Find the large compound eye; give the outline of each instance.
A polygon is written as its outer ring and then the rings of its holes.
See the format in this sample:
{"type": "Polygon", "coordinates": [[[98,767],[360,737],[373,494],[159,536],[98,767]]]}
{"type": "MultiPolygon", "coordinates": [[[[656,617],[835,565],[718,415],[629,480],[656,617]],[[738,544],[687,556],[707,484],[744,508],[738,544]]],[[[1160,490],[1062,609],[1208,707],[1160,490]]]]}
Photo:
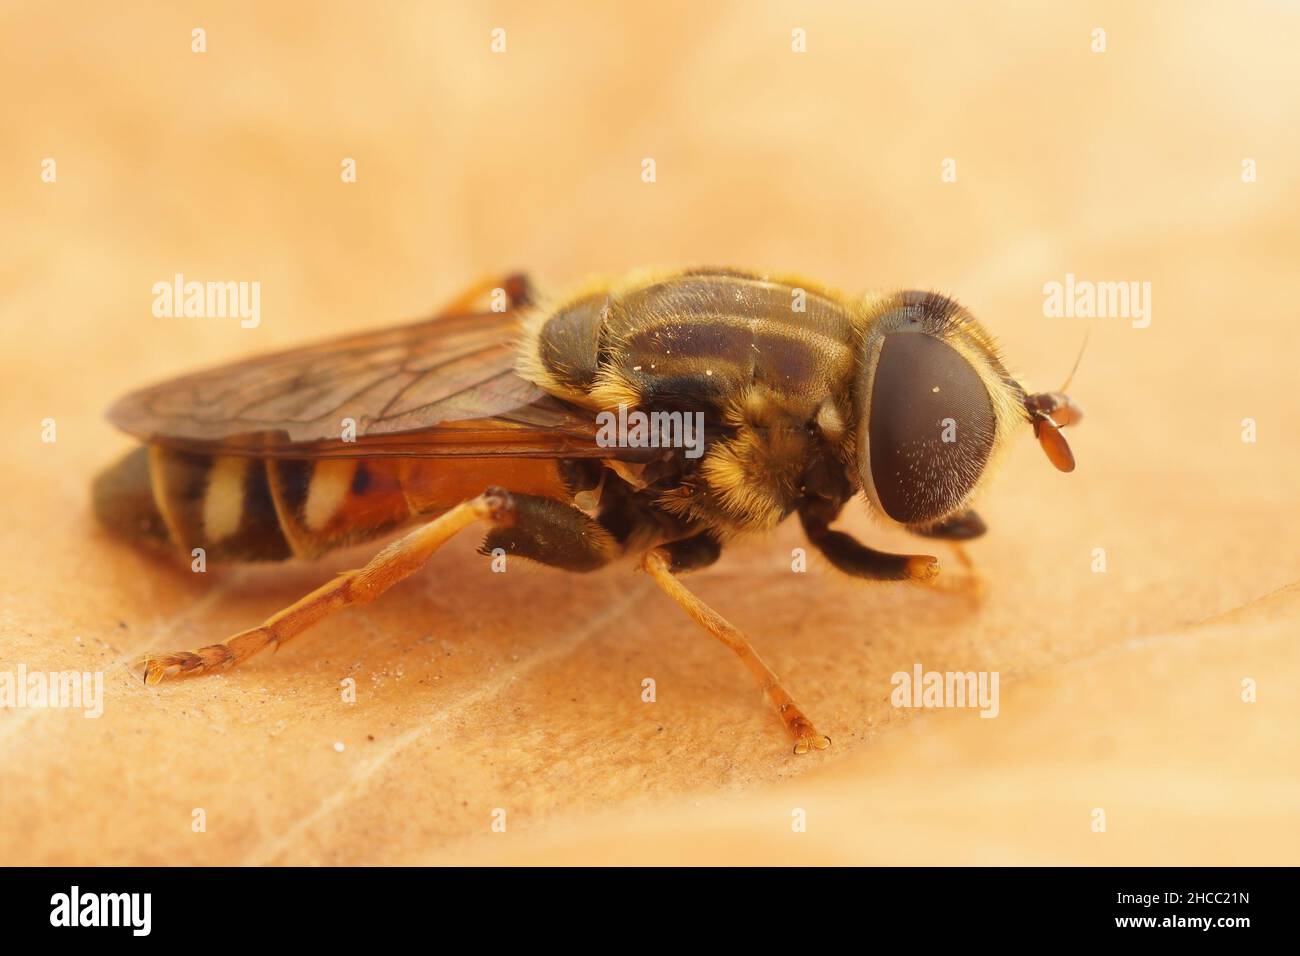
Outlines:
{"type": "Polygon", "coordinates": [[[921,332],[896,332],[884,336],[871,390],[867,435],[872,483],[883,509],[892,519],[905,524],[920,524],[939,520],[961,504],[977,483],[991,453],[996,425],[991,399],[979,375],[967,359],[941,339],[921,332]]]}

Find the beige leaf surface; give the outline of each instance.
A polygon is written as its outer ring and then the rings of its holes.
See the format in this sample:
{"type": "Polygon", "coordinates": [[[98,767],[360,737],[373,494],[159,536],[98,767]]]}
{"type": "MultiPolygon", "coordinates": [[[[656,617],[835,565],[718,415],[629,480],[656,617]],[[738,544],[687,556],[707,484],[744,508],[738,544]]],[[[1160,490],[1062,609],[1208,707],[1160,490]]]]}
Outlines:
{"type": "MultiPolygon", "coordinates": [[[[0,11],[3,122],[0,299],[7,460],[0,472],[0,669],[103,671],[104,713],[0,708],[0,864],[359,864],[621,862],[1275,864],[1300,862],[1300,591],[1297,411],[1300,101],[1293,54],[1300,13],[1285,4],[906,5],[602,4],[171,4],[150,9],[15,2],[0,11]],[[1070,435],[1079,470],[1054,472],[1026,432],[979,507],[991,533],[968,547],[973,572],[942,544],[940,586],[862,585],[812,559],[805,574],[790,570],[798,528],[736,545],[691,585],[749,635],[835,746],[797,758],[742,667],[627,564],[585,577],[518,567],[494,575],[467,534],[374,606],[337,615],[281,649],[219,676],[144,688],[122,665],[138,653],[210,644],[253,624],[374,550],[363,548],[318,563],[194,573],[135,551],[95,526],[87,494],[93,475],[131,445],[101,419],[119,393],[196,367],[421,315],[491,271],[528,267],[553,289],[646,264],[725,264],[799,272],[844,289],[935,288],[957,296],[999,336],[1010,362],[1041,389],[1058,385],[1089,328],[1090,345],[1071,389],[1088,416],[1070,435]],[[999,715],[894,708],[890,676],[914,668],[999,673],[999,715]],[[175,276],[261,283],[261,321],[154,317],[152,286],[175,276]],[[1151,283],[1145,318],[1046,318],[1044,283],[1085,280],[1151,283]],[[489,51],[492,28],[506,28],[507,52],[489,51]],[[806,29],[807,53],[791,51],[793,28],[806,29]]],[[[844,525],[880,548],[918,549],[854,504],[844,525]]]]}

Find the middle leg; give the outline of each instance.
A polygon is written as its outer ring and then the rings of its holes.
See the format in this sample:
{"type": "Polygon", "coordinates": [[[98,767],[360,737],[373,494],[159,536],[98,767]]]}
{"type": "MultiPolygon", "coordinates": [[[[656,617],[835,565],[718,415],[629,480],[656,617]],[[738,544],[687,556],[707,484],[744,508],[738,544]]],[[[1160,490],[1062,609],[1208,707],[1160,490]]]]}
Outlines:
{"type": "Polygon", "coordinates": [[[720,554],[720,545],[711,535],[702,534],[656,547],[645,554],[642,565],[657,585],[697,623],[735,653],[751,673],[776,710],[795,742],[794,753],[801,754],[830,747],[831,739],[819,733],[781,683],[777,675],[759,656],[741,632],[684,586],[675,575],[712,564],[720,554]]]}

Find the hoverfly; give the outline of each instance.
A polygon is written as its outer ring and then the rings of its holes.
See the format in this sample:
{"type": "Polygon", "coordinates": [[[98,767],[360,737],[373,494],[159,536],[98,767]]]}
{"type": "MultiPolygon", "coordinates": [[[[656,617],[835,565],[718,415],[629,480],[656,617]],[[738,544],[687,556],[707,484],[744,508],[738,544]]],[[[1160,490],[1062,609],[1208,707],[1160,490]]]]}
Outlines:
{"type": "Polygon", "coordinates": [[[882,517],[924,537],[964,541],[986,530],[970,504],[1015,431],[1028,423],[1053,466],[1070,472],[1075,461],[1059,428],[1080,421],[1081,410],[1062,392],[1030,393],[1008,372],[987,332],[955,300],[925,291],[855,299],[795,277],[706,269],[629,276],[592,285],[553,306],[541,307],[521,274],[482,283],[435,318],[248,360],[173,380],[129,395],[113,406],[109,419],[144,443],[98,477],[93,495],[100,520],[119,533],[185,552],[201,547],[214,562],[308,558],[418,522],[361,568],[341,575],[253,628],[198,650],[149,655],[139,663],[147,683],[229,667],[346,607],[367,602],[417,570],[450,537],[473,523],[486,527],[482,553],[503,553],[569,571],[590,572],[629,552],[641,554],[640,566],[691,618],[736,653],[762,686],[801,753],[830,745],[741,633],[680,583],[679,575],[714,563],[726,541],[744,533],[767,531],[796,512],[809,540],[837,569],[863,579],[926,581],[939,573],[935,557],[878,552],[830,525],[858,491],[882,517]],[[680,448],[616,446],[600,439],[596,418],[618,407],[703,415],[704,453],[691,457],[680,448]],[[500,299],[498,311],[474,309],[491,290],[500,299]]]}

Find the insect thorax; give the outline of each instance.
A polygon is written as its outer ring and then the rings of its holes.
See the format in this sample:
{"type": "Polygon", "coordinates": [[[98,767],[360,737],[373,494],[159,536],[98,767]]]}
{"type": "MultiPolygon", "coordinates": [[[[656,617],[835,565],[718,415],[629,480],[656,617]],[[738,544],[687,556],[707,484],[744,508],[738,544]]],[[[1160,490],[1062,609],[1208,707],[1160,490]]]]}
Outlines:
{"type": "Polygon", "coordinates": [[[707,453],[693,466],[684,462],[680,481],[660,494],[658,505],[675,514],[728,531],[757,530],[772,526],[788,514],[798,499],[802,475],[811,460],[827,454],[844,457],[841,440],[853,431],[844,426],[852,415],[847,384],[853,375],[856,334],[851,309],[829,292],[734,272],[681,272],[591,289],[532,321],[520,365],[523,374],[558,397],[598,410],[694,411],[704,413],[711,439],[707,453]]]}

